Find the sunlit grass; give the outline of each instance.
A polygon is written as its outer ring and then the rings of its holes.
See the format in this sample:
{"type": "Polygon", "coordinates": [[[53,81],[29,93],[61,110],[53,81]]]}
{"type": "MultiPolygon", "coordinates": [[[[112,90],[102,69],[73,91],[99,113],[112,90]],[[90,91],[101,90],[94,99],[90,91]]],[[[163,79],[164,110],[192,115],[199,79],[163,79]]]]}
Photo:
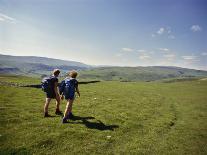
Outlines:
{"type": "MultiPolygon", "coordinates": [[[[207,81],[190,81],[188,82],[165,83],[123,82],[103,82],[84,85],[80,85],[81,97],[75,101],[73,112],[77,116],[75,120],[70,120],[69,124],[61,124],[61,117],[54,114],[55,110],[54,100],[50,106],[49,113],[55,117],[47,118],[43,118],[44,93],[40,89],[19,87],[4,85],[0,86],[0,115],[0,154],[71,154],[134,154],[207,154],[207,125],[206,121],[207,115],[207,97],[206,93],[207,87],[207,81]]],[[[7,77],[6,82],[33,83],[38,83],[38,79],[19,77],[7,77]]],[[[65,100],[60,106],[63,111],[65,107],[65,100]]]]}

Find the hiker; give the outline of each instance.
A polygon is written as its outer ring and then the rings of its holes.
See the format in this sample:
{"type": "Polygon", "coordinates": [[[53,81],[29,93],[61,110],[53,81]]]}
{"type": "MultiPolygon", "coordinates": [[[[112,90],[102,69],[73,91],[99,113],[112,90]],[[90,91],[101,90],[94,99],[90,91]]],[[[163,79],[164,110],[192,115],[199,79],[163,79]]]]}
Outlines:
{"type": "MultiPolygon", "coordinates": [[[[60,87],[64,87],[64,90],[61,90],[60,93],[64,95],[66,100],[67,100],[67,103],[66,108],[64,114],[64,116],[62,120],[62,123],[67,123],[67,119],[70,119],[74,117],[72,113],[72,109],[73,103],[75,99],[75,93],[76,91],[80,98],[80,94],[78,86],[78,80],[77,82],[76,78],[78,74],[75,70],[69,72],[69,76],[63,81],[62,80],[61,85],[65,85],[60,87]]],[[[63,99],[63,96],[60,98],[63,99]]]]}
{"type": "Polygon", "coordinates": [[[52,99],[56,99],[56,109],[55,114],[59,115],[63,114],[62,113],[59,108],[60,104],[60,97],[58,87],[58,80],[57,76],[58,77],[60,73],[60,70],[56,69],[54,69],[53,74],[52,76],[48,77],[43,79],[42,83],[42,87],[43,89],[46,93],[46,101],[44,107],[44,117],[50,117],[50,115],[48,113],[48,109],[50,102],[52,99]]]}

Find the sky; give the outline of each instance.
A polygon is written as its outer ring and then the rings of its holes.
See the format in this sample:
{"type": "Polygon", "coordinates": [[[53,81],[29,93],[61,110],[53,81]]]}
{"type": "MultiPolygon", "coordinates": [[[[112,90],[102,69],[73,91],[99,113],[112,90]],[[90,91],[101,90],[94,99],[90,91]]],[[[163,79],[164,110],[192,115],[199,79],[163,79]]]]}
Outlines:
{"type": "Polygon", "coordinates": [[[198,69],[207,70],[207,0],[0,0],[0,53],[10,55],[33,56],[38,56],[83,62],[90,65],[129,66],[174,66],[198,69]]]}

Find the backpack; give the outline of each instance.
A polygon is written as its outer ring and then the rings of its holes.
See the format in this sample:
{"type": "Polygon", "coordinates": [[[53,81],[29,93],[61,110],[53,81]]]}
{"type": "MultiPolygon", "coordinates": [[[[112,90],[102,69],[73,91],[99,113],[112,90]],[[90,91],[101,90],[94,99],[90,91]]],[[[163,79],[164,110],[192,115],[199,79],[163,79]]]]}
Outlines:
{"type": "Polygon", "coordinates": [[[76,79],[71,78],[67,78],[63,81],[65,81],[65,90],[64,88],[65,95],[68,94],[75,93],[75,88],[77,83],[76,79]]]}
{"type": "Polygon", "coordinates": [[[46,77],[42,79],[41,84],[42,90],[47,93],[51,93],[53,88],[52,87],[52,78],[53,78],[51,75],[50,77],[46,77]]]}
{"type": "Polygon", "coordinates": [[[64,96],[65,84],[66,86],[65,81],[64,79],[63,82],[62,80],[59,86],[59,93],[62,94],[62,92],[64,96]]]}

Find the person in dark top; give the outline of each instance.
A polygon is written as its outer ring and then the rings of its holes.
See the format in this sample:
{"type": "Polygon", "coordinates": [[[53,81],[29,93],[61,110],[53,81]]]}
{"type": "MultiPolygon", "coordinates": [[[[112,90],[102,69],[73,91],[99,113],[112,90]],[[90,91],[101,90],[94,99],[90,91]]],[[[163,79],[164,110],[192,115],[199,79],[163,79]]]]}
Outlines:
{"type": "Polygon", "coordinates": [[[48,109],[50,102],[52,99],[56,99],[56,110],[55,114],[59,115],[63,114],[62,113],[59,108],[60,106],[60,97],[58,89],[58,80],[57,76],[58,77],[60,73],[60,70],[56,69],[53,71],[53,75],[49,78],[51,78],[51,86],[52,90],[51,91],[46,93],[46,99],[44,107],[44,117],[50,117],[50,115],[48,113],[48,109]]]}

